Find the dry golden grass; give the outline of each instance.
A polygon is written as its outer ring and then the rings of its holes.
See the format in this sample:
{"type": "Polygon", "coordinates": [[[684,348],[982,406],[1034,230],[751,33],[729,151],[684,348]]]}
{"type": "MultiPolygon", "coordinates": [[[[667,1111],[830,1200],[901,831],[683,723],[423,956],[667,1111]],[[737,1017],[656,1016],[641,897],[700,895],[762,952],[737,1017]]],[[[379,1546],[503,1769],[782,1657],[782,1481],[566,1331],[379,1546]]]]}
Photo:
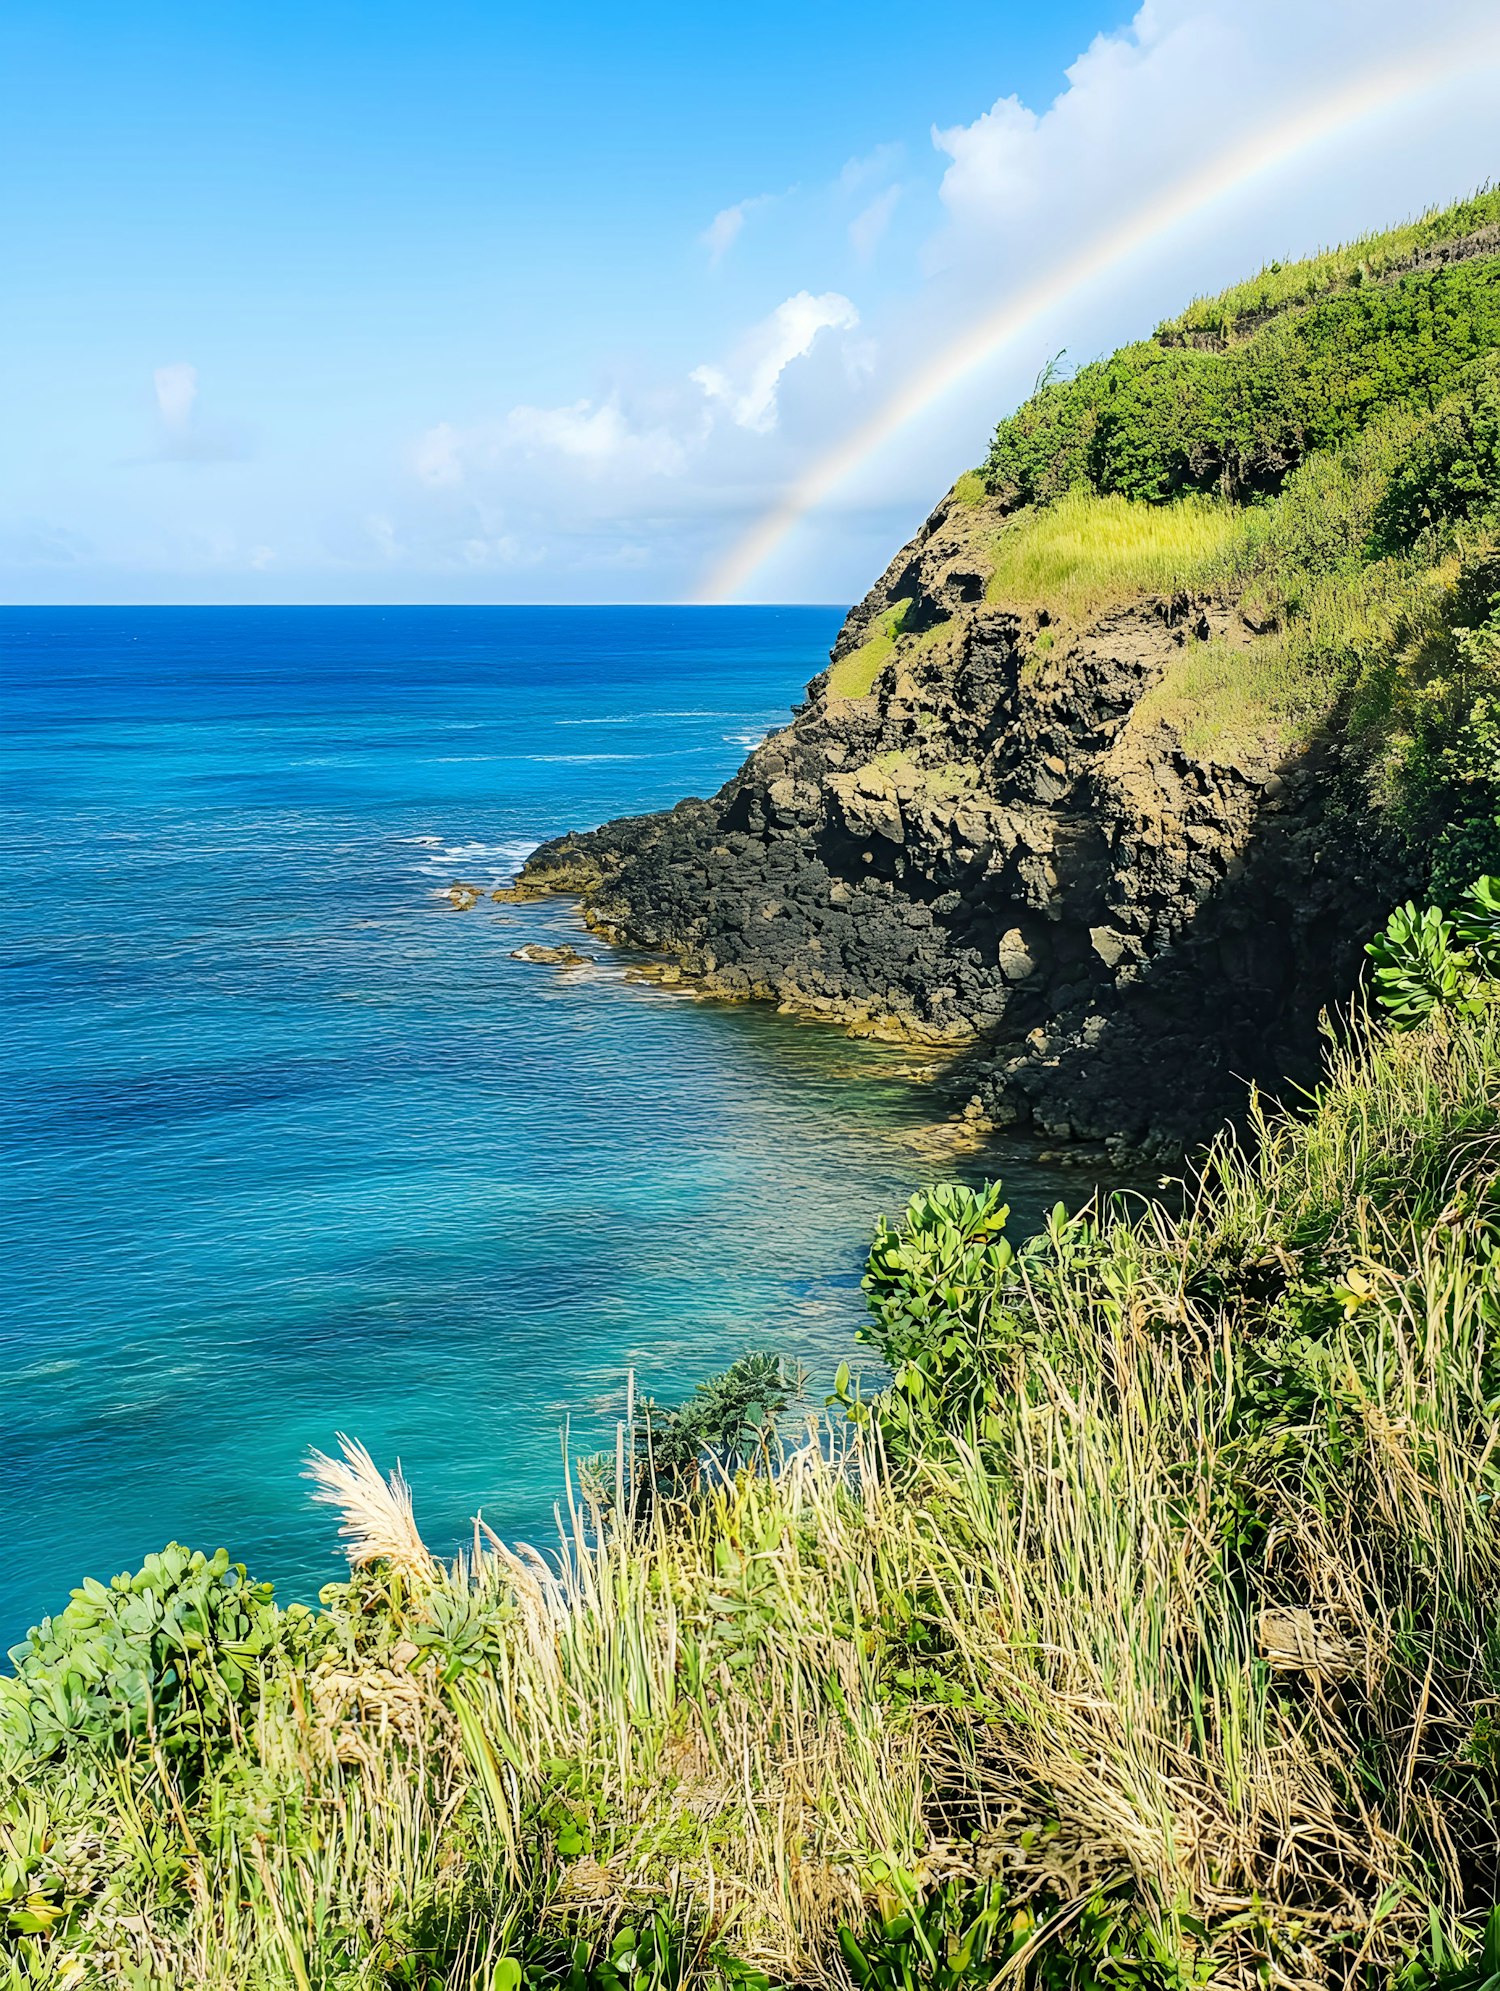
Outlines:
{"type": "Polygon", "coordinates": [[[311,1452],[305,1475],[315,1482],[314,1501],[334,1507],[341,1514],[340,1531],[351,1567],[355,1569],[382,1562],[410,1577],[429,1576],[435,1564],[415,1524],[411,1490],[398,1464],[388,1478],[382,1477],[366,1447],[342,1433],[336,1433],[343,1458],[338,1461],[319,1451],[311,1452]]]}

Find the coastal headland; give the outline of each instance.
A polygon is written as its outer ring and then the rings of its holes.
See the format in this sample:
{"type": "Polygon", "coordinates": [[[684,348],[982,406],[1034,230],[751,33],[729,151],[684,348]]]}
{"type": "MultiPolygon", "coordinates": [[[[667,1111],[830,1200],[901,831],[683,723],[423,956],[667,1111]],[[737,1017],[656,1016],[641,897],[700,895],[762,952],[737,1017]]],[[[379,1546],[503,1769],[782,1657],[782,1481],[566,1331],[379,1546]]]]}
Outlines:
{"type": "Polygon", "coordinates": [[[1153,1158],[1177,1152],[1243,1106],[1248,1082],[1273,1088],[1316,1072],[1319,1012],[1351,995],[1368,933],[1394,901],[1426,884],[1436,844],[1475,798],[1411,790],[1423,728],[1463,729],[1471,714],[1438,653],[1442,635],[1483,609],[1484,576],[1433,540],[1421,493],[1494,413],[1500,224],[1494,195],[1204,305],[1070,380],[1049,382],[999,430],[988,463],[960,479],[852,613],[791,724],[767,737],[719,794],[546,843],[523,867],[518,891],[576,893],[588,924],[606,939],[665,954],[709,994],[766,1000],[947,1051],[949,1100],[978,1127],[1020,1127],[1153,1158]]]}

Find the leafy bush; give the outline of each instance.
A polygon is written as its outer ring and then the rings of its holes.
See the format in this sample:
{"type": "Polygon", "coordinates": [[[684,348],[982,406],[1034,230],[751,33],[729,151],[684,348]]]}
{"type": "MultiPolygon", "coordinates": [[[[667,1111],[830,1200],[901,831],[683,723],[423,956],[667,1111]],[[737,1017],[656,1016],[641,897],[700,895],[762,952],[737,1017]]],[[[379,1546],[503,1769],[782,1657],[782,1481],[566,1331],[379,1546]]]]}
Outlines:
{"type": "Polygon", "coordinates": [[[1490,256],[1353,288],[1271,318],[1243,341],[1218,351],[1141,341],[1081,370],[1071,381],[1050,383],[998,427],[984,471],[991,488],[1011,503],[1046,502],[1075,487],[1160,502],[1186,491],[1220,489],[1238,497],[1276,490],[1290,470],[1312,453],[1351,441],[1385,409],[1430,409],[1456,386],[1468,367],[1500,345],[1500,257],[1490,256]]]}
{"type": "Polygon", "coordinates": [[[172,1542],[133,1574],[117,1575],[108,1586],[87,1578],[62,1613],[46,1620],[9,1654],[16,1673],[0,1677],[0,1749],[8,1762],[57,1758],[76,1748],[117,1749],[139,1739],[183,1758],[200,1757],[216,1743],[229,1738],[258,1695],[260,1662],[293,1626],[309,1623],[309,1613],[294,1605],[284,1619],[272,1601],[272,1585],[250,1582],[243,1564],[233,1564],[222,1547],[211,1558],[172,1542]]]}
{"type": "Polygon", "coordinates": [[[1402,462],[1394,469],[1372,522],[1372,545],[1378,553],[1410,550],[1423,535],[1500,510],[1500,362],[1493,356],[1476,370],[1465,390],[1450,397],[1414,437],[1402,462]]]}
{"type": "Polygon", "coordinates": [[[1380,663],[1367,674],[1355,698],[1350,730],[1374,746],[1397,824],[1424,863],[1434,897],[1447,904],[1478,874],[1500,871],[1500,545],[1487,539],[1427,589],[1380,663]]]}
{"type": "Polygon", "coordinates": [[[698,1384],[690,1398],[677,1406],[662,1406],[648,1396],[640,1401],[633,1439],[635,1501],[638,1507],[657,1499],[682,1500],[696,1493],[706,1468],[713,1468],[719,1477],[730,1476],[766,1447],[782,1412],[803,1387],[801,1372],[771,1353],[748,1351],[722,1372],[698,1384]]]}
{"type": "Polygon", "coordinates": [[[1410,1029],[1427,1020],[1437,1008],[1476,1015],[1500,994],[1500,878],[1485,876],[1468,891],[1453,919],[1433,905],[1420,912],[1411,901],[1393,912],[1383,932],[1370,942],[1367,951],[1375,963],[1373,980],[1376,999],[1398,1029],[1410,1029]]]}
{"type": "MultiPolygon", "coordinates": [[[[1000,1353],[1019,1325],[1006,1303],[1017,1255],[1004,1234],[1010,1211],[997,1180],[979,1189],[944,1183],[916,1193],[896,1226],[879,1219],[863,1283],[873,1320],[858,1336],[874,1346],[892,1372],[891,1385],[880,1406],[888,1444],[906,1450],[941,1426],[983,1431],[998,1402],[1000,1353]]],[[[834,1401],[851,1403],[847,1364],[837,1377],[834,1401]]]]}

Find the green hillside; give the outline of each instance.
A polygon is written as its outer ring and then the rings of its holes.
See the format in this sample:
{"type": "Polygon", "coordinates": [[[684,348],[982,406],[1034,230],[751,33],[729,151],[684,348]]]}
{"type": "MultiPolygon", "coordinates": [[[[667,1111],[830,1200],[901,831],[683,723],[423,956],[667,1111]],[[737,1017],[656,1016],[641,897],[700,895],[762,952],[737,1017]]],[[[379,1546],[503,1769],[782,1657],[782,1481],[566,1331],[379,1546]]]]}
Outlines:
{"type": "Polygon", "coordinates": [[[1194,752],[1231,751],[1252,734],[1292,749],[1329,725],[1348,739],[1364,766],[1370,795],[1432,859],[1433,886],[1443,895],[1500,860],[1500,190],[1298,265],[1276,266],[1065,380],[1051,380],[998,428],[982,477],[1009,516],[996,545],[989,592],[997,599],[1034,599],[1047,590],[1080,613],[1130,593],[1211,590],[1241,604],[1252,641],[1196,655],[1144,705],[1141,717],[1173,720],[1194,752]]]}

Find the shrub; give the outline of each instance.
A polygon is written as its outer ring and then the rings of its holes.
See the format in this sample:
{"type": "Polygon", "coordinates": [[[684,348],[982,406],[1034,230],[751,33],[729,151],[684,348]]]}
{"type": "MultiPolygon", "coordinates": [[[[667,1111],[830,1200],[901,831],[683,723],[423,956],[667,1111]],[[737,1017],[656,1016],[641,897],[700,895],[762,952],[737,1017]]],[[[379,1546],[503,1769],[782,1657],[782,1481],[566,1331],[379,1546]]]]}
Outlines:
{"type": "MultiPolygon", "coordinates": [[[[633,1438],[633,1487],[637,1507],[658,1499],[680,1501],[696,1493],[706,1468],[722,1479],[735,1473],[771,1441],[779,1416],[804,1387],[801,1372],[769,1352],[746,1352],[722,1372],[698,1384],[691,1397],[677,1406],[662,1406],[647,1396],[639,1402],[633,1438]]],[[[593,1467],[597,1481],[602,1462],[593,1467]]]]}
{"type": "Polygon", "coordinates": [[[997,429],[985,470],[990,487],[1011,503],[1046,502],[1077,485],[1159,503],[1186,490],[1220,489],[1239,497],[1277,490],[1285,475],[1311,453],[1348,443],[1386,409],[1430,409],[1459,383],[1467,368],[1500,345],[1500,258],[1491,255],[1344,291],[1272,318],[1243,341],[1218,351],[1141,341],[1084,368],[1069,382],[1051,382],[997,429]]]}
{"type": "Polygon", "coordinates": [[[10,1653],[15,1676],[0,1676],[0,1747],[7,1761],[52,1759],[80,1747],[103,1751],[142,1741],[189,1760],[230,1738],[258,1695],[260,1661],[310,1615],[294,1605],[285,1621],[272,1601],[272,1585],[252,1582],[222,1547],[211,1558],[173,1542],[134,1573],[115,1576],[108,1586],[87,1578],[60,1615],[47,1619],[10,1653]]]}
{"type": "Polygon", "coordinates": [[[1398,1029],[1409,1029],[1427,1020],[1437,1008],[1475,1014],[1500,997],[1500,877],[1484,876],[1465,895],[1458,912],[1451,920],[1437,905],[1420,912],[1411,902],[1394,910],[1384,930],[1366,948],[1375,964],[1373,980],[1376,999],[1398,1029]]]}
{"type": "Polygon", "coordinates": [[[1407,551],[1424,535],[1500,510],[1500,361],[1493,357],[1479,368],[1465,390],[1450,397],[1414,437],[1402,462],[1395,468],[1372,521],[1372,543],[1377,552],[1407,551]]]}

